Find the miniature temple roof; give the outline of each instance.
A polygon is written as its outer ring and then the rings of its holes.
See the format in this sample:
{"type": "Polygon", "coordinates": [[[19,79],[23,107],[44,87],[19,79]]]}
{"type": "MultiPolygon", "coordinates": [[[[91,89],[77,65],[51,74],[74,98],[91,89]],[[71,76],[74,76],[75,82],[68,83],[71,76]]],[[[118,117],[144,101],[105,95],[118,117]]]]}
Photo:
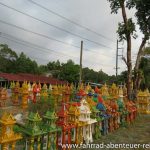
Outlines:
{"type": "Polygon", "coordinates": [[[78,116],[80,115],[80,112],[77,106],[79,105],[76,105],[72,104],[69,108],[68,114],[70,114],[78,116]]]}
{"type": "Polygon", "coordinates": [[[65,104],[63,104],[61,110],[57,113],[58,117],[64,117],[64,118],[68,116],[68,112],[66,108],[65,104]]]}
{"type": "Polygon", "coordinates": [[[1,124],[8,125],[15,124],[16,122],[15,118],[10,114],[6,113],[4,113],[0,121],[1,124]]]}
{"type": "Polygon", "coordinates": [[[52,88],[52,85],[50,83],[48,88],[51,92],[52,88]]]}
{"type": "Polygon", "coordinates": [[[56,113],[53,111],[47,111],[45,115],[44,114],[44,118],[51,120],[54,120],[58,118],[56,113]]]}
{"type": "Polygon", "coordinates": [[[79,107],[80,109],[80,113],[83,114],[87,114],[91,113],[90,108],[88,105],[88,104],[84,98],[81,102],[81,106],[79,107]]]}
{"type": "Polygon", "coordinates": [[[17,80],[15,87],[20,87],[20,84],[17,80]]]}
{"type": "Polygon", "coordinates": [[[122,85],[120,88],[119,86],[119,91],[118,95],[121,96],[123,96],[123,90],[122,85]]]}
{"type": "Polygon", "coordinates": [[[44,82],[44,85],[42,87],[43,90],[47,90],[47,86],[44,82]]]}
{"type": "Polygon", "coordinates": [[[31,112],[28,117],[28,120],[35,122],[38,122],[42,120],[42,119],[37,111],[37,113],[35,113],[31,112]]]}
{"type": "Polygon", "coordinates": [[[88,85],[86,87],[86,92],[89,92],[91,89],[91,87],[88,82],[88,85]]]}
{"type": "Polygon", "coordinates": [[[138,97],[147,97],[148,95],[149,94],[145,91],[141,91],[141,89],[138,93],[138,97]]]}
{"type": "Polygon", "coordinates": [[[102,95],[108,96],[109,95],[108,90],[108,86],[107,88],[106,82],[102,87],[101,89],[102,93],[102,95]]]}
{"type": "Polygon", "coordinates": [[[95,93],[99,93],[99,89],[96,85],[95,89],[95,93]]]}
{"type": "Polygon", "coordinates": [[[144,91],[147,93],[149,93],[149,89],[148,88],[144,91]]]}

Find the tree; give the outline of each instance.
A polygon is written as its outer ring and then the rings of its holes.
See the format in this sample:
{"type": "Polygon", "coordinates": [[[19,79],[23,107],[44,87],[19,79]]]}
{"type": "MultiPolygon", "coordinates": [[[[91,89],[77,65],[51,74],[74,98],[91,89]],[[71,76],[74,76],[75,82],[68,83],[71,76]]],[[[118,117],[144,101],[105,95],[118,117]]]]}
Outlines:
{"type": "Polygon", "coordinates": [[[78,83],[79,81],[79,65],[76,65],[72,60],[68,60],[67,63],[63,63],[62,62],[61,67],[62,65],[61,70],[59,74],[59,79],[68,81],[70,83],[74,82],[72,83],[78,83]]]}
{"type": "Polygon", "coordinates": [[[150,55],[150,47],[146,47],[144,51],[144,53],[145,57],[142,57],[139,65],[139,69],[142,73],[142,79],[144,79],[140,81],[141,83],[141,87],[139,82],[138,87],[139,85],[142,89],[149,88],[150,90],[150,61],[149,57],[146,56],[150,55]]]}
{"type": "Polygon", "coordinates": [[[47,65],[41,65],[38,67],[39,73],[39,74],[43,74],[48,72],[49,71],[47,65]]]}
{"type": "Polygon", "coordinates": [[[9,72],[7,73],[12,72],[16,71],[13,69],[15,65],[15,62],[18,57],[16,53],[17,52],[15,52],[11,49],[7,46],[9,45],[4,44],[0,44],[0,72],[9,72]]]}
{"type": "Polygon", "coordinates": [[[87,81],[86,82],[88,81],[98,83],[105,83],[108,79],[108,75],[101,70],[97,72],[92,69],[90,69],[87,67],[85,68],[83,68],[83,81],[87,81]]]}
{"type": "Polygon", "coordinates": [[[134,5],[136,9],[136,13],[135,14],[137,19],[137,23],[139,26],[140,30],[143,34],[144,37],[143,38],[139,48],[137,57],[134,69],[135,74],[134,83],[134,89],[136,94],[139,86],[140,87],[139,85],[141,72],[139,69],[140,62],[145,50],[144,47],[146,43],[146,41],[148,41],[150,37],[150,4],[149,0],[131,0],[130,4],[129,5],[130,7],[134,7],[134,5]]]}
{"type": "MultiPolygon", "coordinates": [[[[142,50],[146,42],[149,38],[150,22],[150,14],[149,10],[150,10],[149,0],[107,0],[110,2],[111,12],[117,14],[119,9],[121,9],[122,12],[123,22],[119,24],[117,32],[119,36],[120,41],[125,40],[126,40],[127,44],[127,57],[122,59],[125,61],[125,62],[127,66],[127,87],[128,97],[130,97],[131,93],[132,74],[132,68],[131,49],[131,37],[136,38],[135,29],[135,23],[133,23],[132,18],[127,18],[126,8],[127,9],[136,8],[136,12],[135,15],[137,19],[137,24],[139,25],[140,29],[144,36],[144,37],[139,48],[136,64],[134,68],[135,71],[137,71],[139,66],[140,57],[141,57],[142,50]]],[[[136,85],[135,87],[137,87],[136,85]]],[[[136,80],[135,81],[136,83],[136,80]]]]}
{"type": "Polygon", "coordinates": [[[59,70],[61,67],[60,61],[58,59],[56,62],[54,61],[48,63],[47,66],[49,70],[59,70]]]}
{"type": "Polygon", "coordinates": [[[19,73],[29,73],[38,74],[39,73],[39,69],[36,61],[33,61],[22,52],[19,56],[16,61],[16,67],[17,65],[16,72],[19,73]]]}

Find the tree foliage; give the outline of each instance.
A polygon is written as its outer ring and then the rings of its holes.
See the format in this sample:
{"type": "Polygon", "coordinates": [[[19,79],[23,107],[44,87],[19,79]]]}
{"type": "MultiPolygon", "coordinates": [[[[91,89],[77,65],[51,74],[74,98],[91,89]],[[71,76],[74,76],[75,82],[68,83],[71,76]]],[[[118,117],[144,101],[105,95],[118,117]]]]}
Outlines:
{"type": "Polygon", "coordinates": [[[61,66],[61,71],[59,73],[59,79],[64,80],[65,80],[71,83],[71,82],[78,83],[79,81],[79,67],[80,69],[79,65],[76,65],[72,60],[68,60],[67,63],[62,63],[61,66]]]}
{"type": "Polygon", "coordinates": [[[143,75],[143,79],[141,83],[141,86],[139,86],[143,89],[149,88],[150,90],[150,59],[144,58],[144,56],[141,60],[139,69],[141,70],[143,75]]]}
{"type": "Polygon", "coordinates": [[[16,72],[21,73],[30,73],[34,74],[39,73],[38,66],[36,62],[36,61],[33,60],[33,61],[22,52],[19,56],[17,60],[16,59],[16,63],[17,69],[16,67],[16,72]]]}
{"type": "MultiPolygon", "coordinates": [[[[60,61],[59,60],[55,61],[51,61],[46,64],[48,65],[38,65],[36,61],[32,60],[28,57],[22,52],[22,53],[18,55],[6,45],[2,45],[2,47],[0,51],[0,70],[1,72],[14,73],[25,73],[40,74],[44,74],[51,73],[53,77],[55,77],[59,79],[67,81],[71,83],[78,83],[79,81],[79,73],[80,69],[79,65],[75,64],[72,60],[69,60],[65,63],[60,63],[60,61]]],[[[116,78],[114,75],[110,76],[102,71],[103,70],[99,70],[98,72],[88,68],[88,67],[82,69],[82,76],[83,82],[91,82],[104,84],[105,83],[110,84],[115,83],[120,84],[125,82],[125,77],[126,71],[124,74],[124,72],[116,78]]]]}
{"type": "Polygon", "coordinates": [[[11,72],[13,71],[12,69],[14,65],[15,67],[15,61],[16,61],[18,57],[16,53],[10,49],[7,45],[3,44],[1,44],[0,47],[0,72],[11,72]]]}

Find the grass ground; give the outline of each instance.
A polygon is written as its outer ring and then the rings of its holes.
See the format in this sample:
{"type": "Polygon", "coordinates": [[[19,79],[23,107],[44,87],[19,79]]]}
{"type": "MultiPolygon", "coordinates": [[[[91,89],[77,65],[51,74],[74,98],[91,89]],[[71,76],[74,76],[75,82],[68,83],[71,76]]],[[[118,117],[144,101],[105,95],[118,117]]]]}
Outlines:
{"type": "MultiPolygon", "coordinates": [[[[120,143],[137,144],[149,144],[147,145],[149,148],[141,148],[143,147],[137,148],[133,148],[132,150],[145,150],[150,149],[150,119],[150,115],[139,115],[135,121],[133,125],[128,126],[128,128],[124,128],[122,127],[115,131],[116,132],[110,133],[106,136],[102,136],[101,139],[93,142],[97,144],[104,143],[111,143],[109,142],[116,144],[114,143],[122,144],[120,143]]],[[[103,148],[100,150],[116,150],[115,148],[103,148]]],[[[87,149],[85,150],[89,150],[94,149],[92,150],[96,150],[96,148],[91,148],[91,149],[87,149]]],[[[122,149],[117,148],[117,150],[125,150],[122,148],[122,149]]],[[[131,150],[131,147],[130,149],[125,149],[126,150],[131,150]]]]}

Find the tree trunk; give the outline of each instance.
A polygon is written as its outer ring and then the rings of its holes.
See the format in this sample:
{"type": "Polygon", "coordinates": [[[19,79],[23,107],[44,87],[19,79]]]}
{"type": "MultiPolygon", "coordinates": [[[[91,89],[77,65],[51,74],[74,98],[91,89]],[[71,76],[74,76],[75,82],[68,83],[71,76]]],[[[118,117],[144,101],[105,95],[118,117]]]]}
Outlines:
{"type": "Polygon", "coordinates": [[[127,67],[128,71],[127,76],[127,93],[129,100],[131,95],[132,90],[131,86],[132,82],[132,70],[131,55],[131,37],[129,36],[127,40],[127,67]]]}
{"type": "Polygon", "coordinates": [[[147,40],[147,39],[146,35],[143,39],[141,44],[139,48],[136,60],[136,63],[134,69],[134,85],[133,86],[135,95],[137,96],[137,92],[140,86],[138,85],[141,83],[138,83],[142,81],[138,79],[140,78],[139,75],[139,67],[141,59],[142,54],[143,56],[144,49],[143,48],[147,40]]]}
{"type": "MultiPolygon", "coordinates": [[[[129,99],[131,95],[131,89],[132,91],[131,87],[132,79],[132,69],[131,54],[131,37],[130,33],[126,33],[127,47],[127,73],[128,71],[127,76],[127,94],[129,99]]],[[[126,30],[127,30],[128,26],[128,22],[125,8],[124,2],[120,2],[120,3],[122,10],[122,15],[126,30]]]]}

